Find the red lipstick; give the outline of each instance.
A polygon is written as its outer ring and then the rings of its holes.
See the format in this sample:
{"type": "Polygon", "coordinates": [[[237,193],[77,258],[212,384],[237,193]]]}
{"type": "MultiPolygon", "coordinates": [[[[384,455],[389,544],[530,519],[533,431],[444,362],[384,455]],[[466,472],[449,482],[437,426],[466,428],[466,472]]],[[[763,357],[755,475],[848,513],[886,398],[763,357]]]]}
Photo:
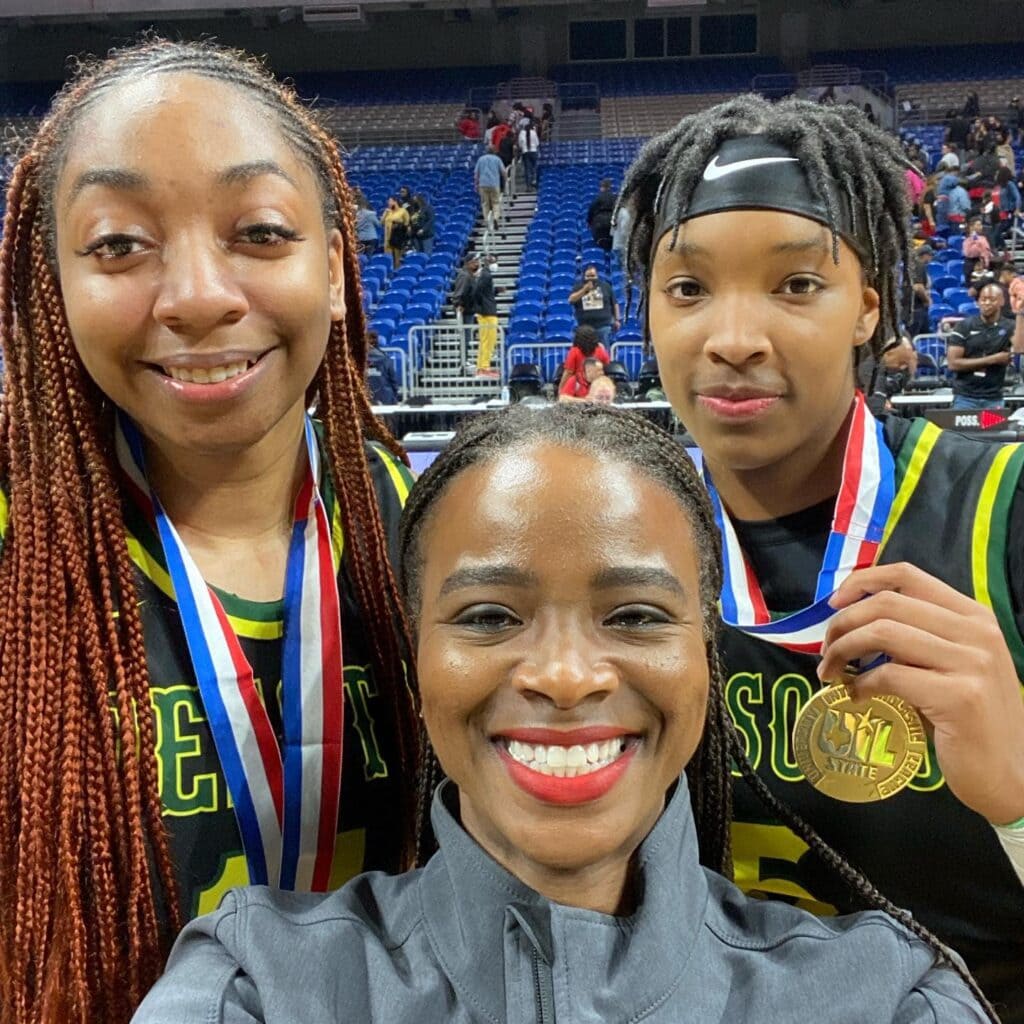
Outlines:
{"type": "MultiPolygon", "coordinates": [[[[511,756],[503,743],[499,742],[497,748],[513,782],[529,795],[543,802],[562,806],[584,804],[598,799],[607,794],[625,773],[639,746],[637,741],[628,741],[627,749],[612,763],[593,772],[573,777],[560,777],[539,772],[519,762],[511,756]]],[[[612,738],[623,733],[618,732],[604,738],[612,738]]]]}

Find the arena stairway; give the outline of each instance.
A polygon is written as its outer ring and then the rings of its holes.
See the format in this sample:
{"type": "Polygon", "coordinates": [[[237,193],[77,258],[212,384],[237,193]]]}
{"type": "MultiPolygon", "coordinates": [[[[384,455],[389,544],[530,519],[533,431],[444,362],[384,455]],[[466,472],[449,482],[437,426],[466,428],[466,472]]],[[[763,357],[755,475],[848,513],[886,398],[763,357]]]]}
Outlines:
{"type": "MultiPolygon", "coordinates": [[[[436,402],[470,402],[498,396],[503,383],[504,367],[499,366],[497,349],[491,366],[502,371],[502,379],[476,378],[476,332],[470,332],[465,362],[462,357],[462,341],[456,313],[450,301],[445,301],[438,319],[432,321],[433,343],[418,376],[417,394],[428,395],[436,402]]],[[[465,253],[488,252],[497,259],[498,269],[494,276],[499,325],[507,330],[510,312],[514,303],[522,253],[528,227],[536,211],[537,193],[524,191],[520,178],[516,196],[510,200],[506,197],[503,204],[503,222],[499,230],[491,233],[488,240],[482,216],[478,215],[465,253]]]]}

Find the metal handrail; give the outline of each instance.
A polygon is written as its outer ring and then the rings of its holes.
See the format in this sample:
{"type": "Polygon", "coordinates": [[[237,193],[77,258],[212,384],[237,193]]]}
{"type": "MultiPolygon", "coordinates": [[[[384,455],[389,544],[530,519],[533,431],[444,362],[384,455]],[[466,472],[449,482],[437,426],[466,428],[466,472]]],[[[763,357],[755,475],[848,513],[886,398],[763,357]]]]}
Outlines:
{"type": "MultiPolygon", "coordinates": [[[[515,357],[525,352],[538,353],[561,351],[561,358],[563,362],[571,346],[570,342],[538,342],[534,343],[516,343],[508,346],[505,353],[506,363],[506,376],[511,372],[511,368],[518,363],[534,363],[539,360],[533,358],[526,358],[516,359],[515,357]]],[[[542,371],[546,369],[543,363],[543,357],[541,355],[542,371]]],[[[550,374],[545,373],[549,378],[550,374]]]]}
{"type": "MultiPolygon", "coordinates": [[[[444,324],[429,324],[413,326],[408,333],[411,368],[409,395],[429,395],[436,392],[457,389],[459,380],[465,381],[464,368],[475,359],[480,333],[484,328],[481,324],[454,321],[444,324]],[[442,340],[457,343],[454,354],[456,366],[446,368],[453,372],[431,375],[429,371],[438,369],[438,361],[443,357],[440,351],[435,352],[435,343],[442,340]]],[[[503,379],[502,370],[506,359],[505,326],[499,321],[496,327],[497,337],[491,365],[497,365],[499,376],[496,385],[503,379]]],[[[453,353],[450,349],[444,355],[451,357],[453,353]]]]}

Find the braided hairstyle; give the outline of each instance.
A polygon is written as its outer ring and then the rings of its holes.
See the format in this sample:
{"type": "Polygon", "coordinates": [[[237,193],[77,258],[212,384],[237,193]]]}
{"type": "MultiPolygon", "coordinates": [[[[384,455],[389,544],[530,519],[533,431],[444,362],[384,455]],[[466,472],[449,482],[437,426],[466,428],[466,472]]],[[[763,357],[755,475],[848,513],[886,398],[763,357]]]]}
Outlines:
{"type": "Polygon", "coordinates": [[[399,445],[372,414],[364,383],[366,329],[361,300],[352,197],[335,143],[296,97],[253,57],[205,43],[172,43],[153,37],[80,69],[61,92],[12,174],[0,255],[0,333],[7,374],[0,406],[0,476],[9,499],[0,500],[7,522],[0,571],[0,828],[0,1018],[7,1024],[126,1021],[162,969],[167,944],[183,923],[168,839],[162,822],[146,656],[113,454],[113,407],[85,372],[72,342],[55,264],[55,188],[79,121],[100,98],[128,80],[159,73],[189,73],[231,84],[263,106],[316,177],[326,226],[342,231],[347,319],[332,325],[324,359],[308,392],[318,397],[325,444],[345,531],[345,559],[368,628],[372,665],[394,727],[400,757],[402,848],[392,852],[397,865],[414,860],[418,726],[406,670],[409,641],[364,444],[371,439],[401,457],[399,445]]]}
{"type": "Polygon", "coordinates": [[[858,239],[866,251],[858,252],[868,285],[880,294],[880,319],[869,344],[876,357],[885,341],[898,334],[899,321],[909,308],[912,287],[909,273],[901,273],[901,267],[912,267],[912,250],[905,171],[910,165],[897,139],[871,123],[861,111],[849,105],[826,106],[791,98],[773,104],[756,94],[746,94],[683,118],[675,128],[648,141],[626,173],[618,202],[633,214],[627,245],[627,273],[634,280],[648,282],[658,224],[673,225],[672,246],[704,168],[724,141],[757,133],[788,148],[800,161],[812,192],[826,206],[832,238],[833,260],[838,263],[840,214],[834,189],[839,189],[857,212],[858,239]]]}
{"type": "MultiPolygon", "coordinates": [[[[548,443],[580,451],[600,461],[623,464],[670,491],[687,516],[699,562],[699,585],[704,639],[710,678],[706,720],[702,739],[686,768],[702,864],[731,878],[732,870],[730,831],[732,820],[732,771],[736,767],[771,814],[788,825],[847,886],[865,908],[888,912],[933,949],[937,961],[955,971],[965,981],[994,1024],[999,1019],[969,972],[954,953],[906,911],[894,905],[765,785],[748,759],[744,740],[734,724],[725,699],[725,674],[719,651],[720,616],[718,603],[722,578],[720,536],[703,482],[685,450],[667,433],[642,416],[612,407],[588,404],[558,404],[546,407],[513,406],[506,411],[480,415],[465,422],[453,440],[417,481],[406,504],[400,526],[400,582],[414,628],[419,619],[424,555],[421,537],[446,489],[464,470],[493,461],[510,452],[548,443]]],[[[421,778],[418,815],[421,857],[428,856],[433,844],[427,827],[430,798],[442,772],[425,736],[423,742],[425,768],[421,778]]]]}

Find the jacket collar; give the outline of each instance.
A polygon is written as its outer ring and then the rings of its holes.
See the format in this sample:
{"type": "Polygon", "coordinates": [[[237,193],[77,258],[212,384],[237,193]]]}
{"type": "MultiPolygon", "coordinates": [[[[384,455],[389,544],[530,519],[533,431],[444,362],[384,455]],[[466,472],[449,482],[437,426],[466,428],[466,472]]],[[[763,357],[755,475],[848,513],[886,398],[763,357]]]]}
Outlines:
{"type": "Polygon", "coordinates": [[[569,961],[583,970],[561,972],[560,976],[580,978],[580,990],[567,993],[582,1019],[599,1019],[601,1007],[593,1001],[613,984],[617,1012],[652,1006],[679,984],[704,923],[709,896],[707,880],[699,863],[696,831],[684,774],[660,818],[636,853],[638,907],[630,917],[617,917],[555,904],[523,883],[493,860],[466,832],[457,819],[458,791],[450,781],[443,782],[433,797],[432,822],[440,849],[421,874],[420,889],[424,919],[434,952],[453,986],[467,1002],[492,1020],[506,1021],[503,936],[512,917],[518,922],[529,941],[548,963],[569,961]],[[603,978],[606,984],[594,986],[595,978],[603,978]]]}

